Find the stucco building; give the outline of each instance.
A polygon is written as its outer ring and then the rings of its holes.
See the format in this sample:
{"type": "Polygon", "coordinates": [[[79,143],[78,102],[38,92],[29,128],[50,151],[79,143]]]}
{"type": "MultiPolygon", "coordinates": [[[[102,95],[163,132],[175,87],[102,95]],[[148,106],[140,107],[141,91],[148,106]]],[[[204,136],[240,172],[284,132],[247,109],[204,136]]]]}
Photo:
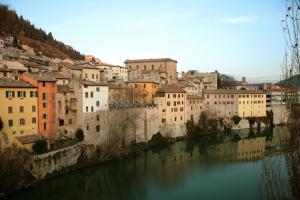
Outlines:
{"type": "Polygon", "coordinates": [[[0,97],[1,101],[0,106],[1,113],[0,114],[0,118],[2,122],[2,128],[0,128],[0,148],[4,148],[10,146],[14,144],[20,147],[24,147],[30,149],[31,146],[36,140],[41,138],[38,135],[38,106],[37,91],[37,87],[28,83],[24,81],[5,78],[0,78],[0,97]]]}
{"type": "Polygon", "coordinates": [[[198,123],[201,112],[205,111],[205,106],[204,97],[202,96],[197,96],[187,95],[186,108],[186,120],[192,120],[196,123],[198,123]]]}
{"type": "Polygon", "coordinates": [[[136,80],[132,81],[128,81],[127,83],[128,87],[132,89],[133,103],[136,104],[146,104],[153,105],[154,103],[154,98],[155,94],[159,87],[159,83],[151,81],[145,80],[136,80]]]}
{"type": "Polygon", "coordinates": [[[56,78],[54,74],[45,72],[41,72],[39,73],[25,73],[21,75],[21,79],[26,81],[38,88],[38,130],[40,134],[47,138],[52,140],[56,138],[56,94],[57,90],[56,85],[56,78]]]}
{"type": "MultiPolygon", "coordinates": [[[[177,61],[169,58],[159,58],[157,59],[141,59],[133,60],[127,59],[125,62],[124,60],[125,66],[128,70],[128,73],[130,73],[129,71],[135,70],[138,72],[136,73],[141,73],[145,71],[157,71],[161,73],[165,73],[167,77],[166,76],[166,81],[167,79],[169,83],[173,83],[177,81],[177,61]]],[[[131,80],[130,77],[129,80],[131,80]]]]}
{"type": "Polygon", "coordinates": [[[256,90],[252,91],[248,90],[204,90],[203,92],[205,99],[205,105],[207,110],[210,114],[218,116],[227,118],[231,118],[232,116],[237,115],[243,118],[250,117],[262,117],[266,116],[266,93],[262,91],[256,90]]]}

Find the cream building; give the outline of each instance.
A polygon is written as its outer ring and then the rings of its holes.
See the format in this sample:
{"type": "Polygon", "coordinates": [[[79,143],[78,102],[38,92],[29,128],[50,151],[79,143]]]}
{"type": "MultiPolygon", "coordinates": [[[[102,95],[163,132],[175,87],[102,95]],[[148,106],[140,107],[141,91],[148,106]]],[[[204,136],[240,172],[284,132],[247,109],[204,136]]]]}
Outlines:
{"type": "Polygon", "coordinates": [[[204,97],[202,96],[195,96],[189,95],[187,96],[186,107],[186,120],[194,120],[195,123],[198,123],[200,115],[202,111],[205,111],[204,97]]]}
{"type": "Polygon", "coordinates": [[[232,116],[237,115],[243,118],[248,117],[262,117],[266,116],[266,93],[256,90],[257,91],[239,90],[204,90],[203,92],[205,99],[205,105],[209,113],[218,116],[227,118],[231,118],[232,116]]]}
{"type": "Polygon", "coordinates": [[[166,73],[168,82],[174,83],[177,79],[177,61],[174,60],[169,58],[159,58],[157,59],[145,59],[131,60],[129,59],[124,62],[125,63],[125,67],[128,69],[128,73],[133,70],[134,72],[135,70],[139,73],[146,71],[157,71],[162,73],[166,73]]]}

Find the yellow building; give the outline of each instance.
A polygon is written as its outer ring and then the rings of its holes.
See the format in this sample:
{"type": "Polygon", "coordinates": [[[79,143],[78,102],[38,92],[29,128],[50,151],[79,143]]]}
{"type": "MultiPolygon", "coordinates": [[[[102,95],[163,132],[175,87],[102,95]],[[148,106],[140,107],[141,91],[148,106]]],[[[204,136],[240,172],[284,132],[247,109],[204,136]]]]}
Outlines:
{"type": "Polygon", "coordinates": [[[159,87],[159,83],[151,81],[145,80],[136,80],[132,81],[129,81],[128,83],[128,87],[131,88],[132,88],[133,95],[133,103],[136,104],[150,104],[150,105],[154,104],[154,98],[155,94],[159,87]]]}
{"type": "Polygon", "coordinates": [[[24,81],[5,78],[0,78],[0,109],[1,111],[0,116],[2,124],[0,131],[0,148],[4,148],[10,146],[14,144],[21,147],[30,148],[34,141],[42,137],[38,134],[38,119],[37,92],[37,88],[24,81]]]}
{"type": "Polygon", "coordinates": [[[188,120],[192,120],[197,123],[199,120],[199,119],[201,112],[205,111],[204,108],[204,98],[203,96],[199,96],[187,95],[186,108],[186,119],[188,120]]]}
{"type": "Polygon", "coordinates": [[[167,86],[157,90],[155,100],[155,104],[158,106],[161,118],[161,123],[172,124],[184,124],[186,121],[185,111],[186,107],[186,91],[181,88],[182,87],[172,86],[167,86]]]}
{"type": "Polygon", "coordinates": [[[235,115],[237,115],[243,118],[250,117],[266,117],[266,93],[258,90],[204,90],[205,104],[206,109],[209,113],[217,116],[226,118],[230,118],[235,115]]]}

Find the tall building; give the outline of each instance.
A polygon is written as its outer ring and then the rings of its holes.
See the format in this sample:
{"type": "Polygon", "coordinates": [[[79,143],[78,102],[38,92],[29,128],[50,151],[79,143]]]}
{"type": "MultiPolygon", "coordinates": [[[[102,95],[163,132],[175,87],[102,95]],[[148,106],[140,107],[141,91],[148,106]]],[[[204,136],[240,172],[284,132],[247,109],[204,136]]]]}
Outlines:
{"type": "Polygon", "coordinates": [[[26,81],[38,88],[38,130],[40,134],[49,139],[55,139],[56,137],[56,94],[57,90],[56,85],[56,78],[54,74],[50,72],[44,72],[42,73],[25,73],[21,75],[21,79],[26,81]]]}
{"type": "MultiPolygon", "coordinates": [[[[131,71],[136,71],[140,73],[147,71],[151,72],[152,71],[157,71],[161,73],[166,73],[167,75],[167,80],[169,80],[169,82],[173,82],[177,80],[177,61],[169,58],[159,58],[155,59],[145,59],[131,60],[129,59],[125,61],[124,60],[125,66],[128,70],[128,74],[130,70],[131,71]]],[[[132,80],[129,76],[127,80],[132,80]]]]}
{"type": "Polygon", "coordinates": [[[0,118],[2,123],[2,127],[0,127],[0,148],[4,148],[10,146],[14,144],[20,147],[24,147],[29,149],[32,144],[38,139],[40,138],[38,134],[38,106],[37,91],[37,87],[28,83],[24,81],[5,78],[0,78],[0,97],[1,101],[0,106],[1,113],[0,114],[0,118]]]}

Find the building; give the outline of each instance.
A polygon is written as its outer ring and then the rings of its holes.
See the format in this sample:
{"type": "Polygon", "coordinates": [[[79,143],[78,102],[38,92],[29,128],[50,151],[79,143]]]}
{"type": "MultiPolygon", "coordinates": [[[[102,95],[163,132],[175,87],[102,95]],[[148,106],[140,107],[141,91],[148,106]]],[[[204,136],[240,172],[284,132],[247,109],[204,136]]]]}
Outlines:
{"type": "Polygon", "coordinates": [[[91,134],[95,133],[100,134],[100,111],[106,111],[109,109],[108,98],[108,86],[104,84],[98,82],[79,80],[81,79],[74,79],[70,82],[69,86],[74,89],[75,97],[77,101],[76,105],[77,111],[77,121],[76,128],[81,128],[84,132],[87,137],[91,134]]]}
{"type": "Polygon", "coordinates": [[[218,73],[216,72],[202,73],[197,70],[190,70],[186,72],[182,72],[180,81],[191,81],[195,82],[196,80],[201,83],[201,89],[212,90],[216,90],[218,87],[217,83],[218,77],[218,73]]]}
{"type": "Polygon", "coordinates": [[[110,106],[117,105],[126,105],[133,104],[133,93],[132,88],[128,88],[120,86],[114,85],[110,85],[109,88],[109,99],[108,101],[110,106]]]}
{"type": "Polygon", "coordinates": [[[201,112],[205,111],[204,97],[202,96],[197,96],[187,95],[186,106],[186,120],[193,120],[196,124],[199,120],[199,119],[201,112]]]}
{"type": "Polygon", "coordinates": [[[1,110],[0,117],[3,125],[0,129],[0,148],[8,147],[14,144],[20,147],[24,147],[30,149],[31,146],[36,140],[41,138],[38,135],[38,106],[37,91],[37,87],[28,83],[24,81],[5,78],[0,78],[0,100],[1,98],[0,109],[1,110]]]}
{"type": "Polygon", "coordinates": [[[75,97],[75,93],[73,88],[72,88],[67,84],[65,85],[57,85],[56,104],[56,115],[57,133],[59,138],[68,137],[74,137],[77,125],[77,98],[75,97]]]}
{"type": "Polygon", "coordinates": [[[100,82],[100,72],[99,68],[96,67],[89,64],[72,64],[63,62],[58,64],[59,70],[63,75],[74,78],[80,79],[97,82],[100,82]]]}
{"type": "Polygon", "coordinates": [[[266,116],[266,93],[262,91],[256,90],[252,91],[248,90],[204,90],[203,93],[205,98],[205,102],[207,110],[210,114],[215,115],[220,117],[229,118],[234,117],[232,116],[237,115],[243,118],[248,117],[262,117],[266,116]]]}
{"type": "MultiPolygon", "coordinates": [[[[169,83],[173,83],[177,81],[177,61],[174,60],[169,58],[160,58],[156,59],[145,59],[133,60],[127,59],[125,62],[124,60],[125,66],[128,70],[128,74],[131,71],[137,71],[137,73],[141,73],[145,71],[157,71],[161,73],[165,73],[167,77],[165,78],[167,79],[169,83]]],[[[128,77],[130,81],[131,79],[130,78],[128,77]]]]}
{"type": "Polygon", "coordinates": [[[40,134],[47,138],[52,140],[56,138],[56,95],[57,91],[56,84],[56,78],[54,74],[50,72],[41,72],[39,73],[25,73],[21,75],[21,79],[26,81],[38,88],[38,130],[40,134]]]}
{"type": "Polygon", "coordinates": [[[156,92],[155,100],[155,104],[158,106],[161,118],[161,120],[160,120],[162,124],[184,124],[186,121],[185,111],[186,107],[186,91],[179,87],[173,86],[167,86],[165,87],[159,88],[156,92]]]}
{"type": "Polygon", "coordinates": [[[128,81],[127,84],[129,88],[132,88],[133,103],[136,104],[145,104],[152,105],[154,104],[154,100],[155,94],[159,87],[159,83],[151,81],[145,80],[136,80],[132,81],[128,81]]]}
{"type": "Polygon", "coordinates": [[[0,78],[13,78],[13,70],[11,69],[6,68],[2,67],[0,67],[0,78]]]}

